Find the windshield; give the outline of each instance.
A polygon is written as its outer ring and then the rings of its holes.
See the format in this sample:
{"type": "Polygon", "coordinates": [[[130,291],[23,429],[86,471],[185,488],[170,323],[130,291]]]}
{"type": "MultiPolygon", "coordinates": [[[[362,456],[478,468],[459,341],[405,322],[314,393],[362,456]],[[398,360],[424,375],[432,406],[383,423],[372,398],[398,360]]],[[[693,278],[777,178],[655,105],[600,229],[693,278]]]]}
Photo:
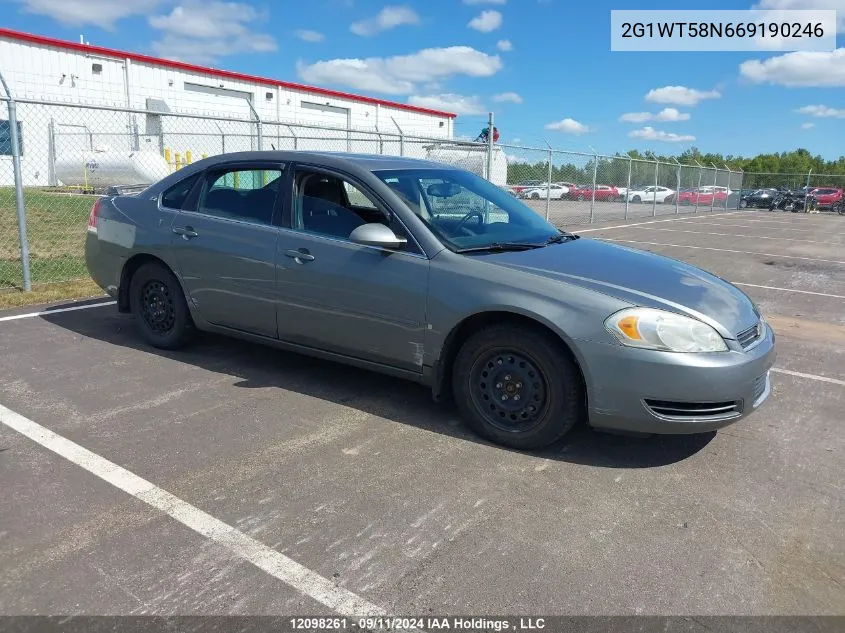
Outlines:
{"type": "Polygon", "coordinates": [[[375,175],[393,189],[412,211],[417,214],[446,246],[454,250],[482,247],[504,242],[544,243],[561,232],[526,205],[481,177],[467,171],[451,169],[412,169],[402,170],[374,171],[375,175]]]}

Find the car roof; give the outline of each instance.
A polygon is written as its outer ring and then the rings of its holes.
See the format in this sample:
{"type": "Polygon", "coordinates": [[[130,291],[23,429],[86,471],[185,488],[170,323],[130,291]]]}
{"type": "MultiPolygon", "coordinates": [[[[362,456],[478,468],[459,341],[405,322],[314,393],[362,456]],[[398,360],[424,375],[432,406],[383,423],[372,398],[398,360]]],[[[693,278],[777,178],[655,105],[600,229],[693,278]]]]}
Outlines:
{"type": "Polygon", "coordinates": [[[361,175],[366,172],[383,170],[422,169],[459,170],[456,166],[428,160],[397,156],[374,154],[343,152],[295,150],[258,150],[227,153],[208,157],[185,166],[153,184],[139,195],[157,195],[179,181],[208,168],[231,163],[259,161],[298,162],[308,163],[361,175]]]}
{"type": "Polygon", "coordinates": [[[451,166],[433,161],[415,158],[388,155],[331,151],[281,150],[265,150],[261,151],[249,151],[221,154],[204,159],[208,165],[236,161],[269,160],[315,162],[328,167],[336,167],[353,166],[369,170],[424,168],[451,168],[451,166]]]}

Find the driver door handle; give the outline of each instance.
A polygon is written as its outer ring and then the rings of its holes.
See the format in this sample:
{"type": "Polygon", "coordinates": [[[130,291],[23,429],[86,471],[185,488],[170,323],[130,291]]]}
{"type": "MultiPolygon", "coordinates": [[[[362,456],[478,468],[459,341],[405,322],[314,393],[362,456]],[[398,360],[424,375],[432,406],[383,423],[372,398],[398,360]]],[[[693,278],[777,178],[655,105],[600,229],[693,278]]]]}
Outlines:
{"type": "Polygon", "coordinates": [[[285,252],[286,255],[296,260],[298,263],[314,261],[315,257],[309,253],[308,253],[306,249],[290,249],[285,252]]]}
{"type": "Polygon", "coordinates": [[[188,226],[186,227],[173,227],[171,231],[175,234],[180,235],[185,239],[190,239],[198,236],[198,232],[194,231],[192,227],[188,226]]]}

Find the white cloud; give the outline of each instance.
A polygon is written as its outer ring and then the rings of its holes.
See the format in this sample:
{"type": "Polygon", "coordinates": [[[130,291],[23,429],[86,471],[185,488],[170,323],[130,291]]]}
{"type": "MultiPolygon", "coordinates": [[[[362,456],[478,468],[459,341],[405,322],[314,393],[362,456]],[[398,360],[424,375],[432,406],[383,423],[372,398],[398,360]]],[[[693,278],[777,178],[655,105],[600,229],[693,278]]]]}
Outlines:
{"type": "Polygon", "coordinates": [[[665,108],[656,114],[649,112],[636,112],[626,113],[620,116],[619,120],[623,122],[638,123],[642,123],[653,120],[660,122],[675,122],[686,121],[691,118],[689,113],[683,113],[674,108],[665,108]]]}
{"type": "Polygon", "coordinates": [[[713,99],[720,98],[721,94],[716,90],[702,91],[682,86],[667,86],[650,90],[645,97],[646,101],[657,103],[687,106],[694,106],[706,99],[713,99]]]}
{"type": "Polygon", "coordinates": [[[819,52],[798,51],[762,60],[749,60],[740,64],[740,75],[753,83],[766,83],[792,87],[838,87],[845,86],[845,48],[838,48],[833,51],[819,52]]]}
{"type": "Polygon", "coordinates": [[[116,22],[124,18],[134,15],[148,15],[160,4],[161,0],[137,0],[120,2],[115,0],[18,0],[24,11],[29,13],[47,16],[66,26],[82,26],[88,24],[94,25],[107,30],[113,30],[116,22]]]}
{"type": "Polygon", "coordinates": [[[841,33],[845,32],[845,0],[761,0],[753,5],[751,9],[772,10],[837,10],[837,31],[841,33]]]}
{"type": "Polygon", "coordinates": [[[820,118],[845,118],[845,109],[837,109],[822,105],[809,105],[798,109],[798,112],[820,118]]]}
{"type": "Polygon", "coordinates": [[[514,143],[519,143],[523,140],[522,139],[517,137],[518,138],[513,138],[512,141],[514,143]]]}
{"type": "Polygon", "coordinates": [[[657,130],[650,126],[646,126],[641,129],[630,132],[628,136],[634,138],[653,141],[670,142],[692,142],[696,140],[696,137],[692,135],[680,135],[673,133],[668,133],[664,131],[657,130]]]}
{"type": "Polygon", "coordinates": [[[304,29],[299,30],[295,31],[295,35],[300,39],[304,41],[311,42],[322,42],[326,37],[321,33],[316,31],[304,29]]]}
{"type": "Polygon", "coordinates": [[[519,104],[523,103],[523,99],[518,93],[512,92],[505,92],[493,96],[493,102],[504,103],[506,102],[519,104]]]}
{"type": "Polygon", "coordinates": [[[479,5],[483,4],[502,5],[506,4],[507,0],[463,0],[463,3],[469,5],[479,5]]]}
{"type": "Polygon", "coordinates": [[[362,36],[370,36],[404,25],[414,25],[420,23],[420,18],[414,10],[406,6],[385,6],[375,17],[352,23],[350,26],[350,31],[355,34],[362,36]]]}
{"type": "Polygon", "coordinates": [[[668,107],[662,110],[655,116],[654,120],[660,122],[680,122],[689,120],[691,117],[689,113],[683,113],[674,108],[668,107]]]}
{"type": "Polygon", "coordinates": [[[558,131],[569,134],[580,135],[589,131],[589,128],[583,124],[571,118],[566,118],[560,121],[551,123],[545,125],[545,129],[558,131]]]}
{"type": "Polygon", "coordinates": [[[486,108],[481,102],[477,96],[466,96],[450,93],[423,96],[417,95],[413,95],[409,97],[408,102],[411,105],[450,112],[461,115],[468,115],[481,114],[487,112],[486,108]]]}
{"type": "Polygon", "coordinates": [[[815,124],[811,122],[806,122],[801,125],[802,130],[803,129],[811,129],[815,127],[815,124]]]}
{"type": "Polygon", "coordinates": [[[424,49],[412,54],[385,58],[377,57],[362,59],[355,58],[320,61],[313,64],[297,63],[299,77],[310,83],[343,85],[354,89],[392,94],[410,94],[414,92],[416,83],[432,82],[456,75],[465,75],[475,77],[487,77],[493,75],[502,68],[501,59],[466,46],[424,49]]]}
{"type": "Polygon", "coordinates": [[[172,9],[168,15],[152,15],[148,20],[152,27],[162,32],[162,38],[152,43],[152,48],[162,57],[206,64],[211,63],[220,57],[240,53],[277,51],[277,43],[271,35],[254,31],[251,24],[265,20],[265,16],[248,4],[216,1],[186,0],[172,9]]]}
{"type": "Polygon", "coordinates": [[[619,121],[624,122],[637,123],[641,123],[649,121],[653,118],[653,114],[650,112],[632,112],[623,114],[619,117],[619,121]]]}
{"type": "Polygon", "coordinates": [[[501,51],[505,52],[510,51],[514,48],[510,40],[505,39],[497,41],[497,48],[501,51]]]}
{"type": "Polygon", "coordinates": [[[469,22],[467,26],[470,28],[486,33],[491,32],[499,28],[502,23],[502,15],[499,11],[492,10],[483,11],[469,22]]]}

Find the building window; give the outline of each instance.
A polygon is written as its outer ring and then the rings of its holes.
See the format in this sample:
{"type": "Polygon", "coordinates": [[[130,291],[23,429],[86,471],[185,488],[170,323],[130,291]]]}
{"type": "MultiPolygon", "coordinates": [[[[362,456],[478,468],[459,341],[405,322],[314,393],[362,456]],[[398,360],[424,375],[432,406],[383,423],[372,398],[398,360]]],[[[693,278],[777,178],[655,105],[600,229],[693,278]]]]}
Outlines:
{"type": "MultiPolygon", "coordinates": [[[[10,122],[7,120],[0,120],[0,155],[12,155],[11,128],[10,122]]],[[[22,125],[19,120],[17,123],[17,128],[20,153],[22,156],[24,150],[22,130],[22,125]]]]}
{"type": "Polygon", "coordinates": [[[103,69],[103,68],[102,64],[98,63],[94,63],[93,65],[92,63],[92,70],[93,74],[101,74],[103,69]]]}

